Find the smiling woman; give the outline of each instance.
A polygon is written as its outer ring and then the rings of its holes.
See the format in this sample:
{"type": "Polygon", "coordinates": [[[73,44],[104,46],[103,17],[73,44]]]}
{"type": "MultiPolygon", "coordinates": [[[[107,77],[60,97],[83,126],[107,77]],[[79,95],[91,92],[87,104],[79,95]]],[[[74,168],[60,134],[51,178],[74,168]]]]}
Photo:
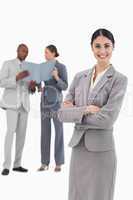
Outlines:
{"type": "Polygon", "coordinates": [[[116,168],[116,157],[113,133],[113,126],[118,116],[126,90],[127,84],[127,77],[116,70],[110,62],[115,43],[113,35],[110,31],[103,29],[99,29],[92,34],[91,47],[97,61],[96,65],[91,69],[80,72],[75,76],[64,102],[64,107],[61,108],[59,113],[60,121],[69,122],[70,115],[75,123],[74,133],[69,144],[72,148],[72,154],[70,167],[69,192],[69,200],[113,200],[113,195],[115,178],[116,168]],[[82,108],[86,106],[85,112],[80,112],[78,118],[73,117],[76,109],[82,108]],[[65,110],[69,108],[69,114],[65,110]]]}
{"type": "Polygon", "coordinates": [[[111,55],[112,57],[112,52],[114,48],[115,44],[115,41],[113,36],[111,32],[105,29],[101,29],[97,30],[92,36],[91,43],[92,50],[97,61],[98,65],[102,65],[102,67],[100,71],[100,67],[99,66],[99,71],[95,73],[98,73],[102,70],[106,68],[110,61],[111,55]]]}

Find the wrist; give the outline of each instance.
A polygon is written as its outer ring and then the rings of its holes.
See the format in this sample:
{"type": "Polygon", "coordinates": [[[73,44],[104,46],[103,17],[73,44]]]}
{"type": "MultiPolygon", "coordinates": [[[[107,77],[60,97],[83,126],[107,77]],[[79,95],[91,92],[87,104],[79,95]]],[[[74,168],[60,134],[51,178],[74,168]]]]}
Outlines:
{"type": "Polygon", "coordinates": [[[18,81],[18,76],[16,76],[16,81],[18,81]]]}
{"type": "Polygon", "coordinates": [[[90,108],[86,107],[86,110],[84,111],[84,115],[89,115],[87,114],[91,113],[90,108]]]}
{"type": "Polygon", "coordinates": [[[55,76],[56,81],[60,80],[59,79],[59,76],[55,76]]]}

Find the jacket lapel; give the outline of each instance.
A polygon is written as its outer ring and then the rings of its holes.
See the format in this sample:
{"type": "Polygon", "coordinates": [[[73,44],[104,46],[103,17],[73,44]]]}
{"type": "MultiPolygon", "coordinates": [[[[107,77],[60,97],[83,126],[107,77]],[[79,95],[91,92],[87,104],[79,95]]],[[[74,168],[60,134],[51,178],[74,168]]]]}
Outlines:
{"type": "Polygon", "coordinates": [[[80,85],[81,87],[81,94],[82,92],[81,101],[82,106],[83,105],[87,105],[88,98],[88,94],[91,80],[91,76],[93,71],[93,67],[90,71],[90,69],[85,71],[83,75],[82,76],[82,80],[80,85]]]}
{"type": "Polygon", "coordinates": [[[101,78],[90,93],[89,94],[89,90],[88,92],[87,95],[88,93],[87,99],[88,97],[87,101],[88,99],[87,103],[88,105],[92,104],[93,101],[95,97],[103,86],[104,86],[109,79],[114,74],[115,70],[113,66],[110,66],[110,67],[101,78]]]}

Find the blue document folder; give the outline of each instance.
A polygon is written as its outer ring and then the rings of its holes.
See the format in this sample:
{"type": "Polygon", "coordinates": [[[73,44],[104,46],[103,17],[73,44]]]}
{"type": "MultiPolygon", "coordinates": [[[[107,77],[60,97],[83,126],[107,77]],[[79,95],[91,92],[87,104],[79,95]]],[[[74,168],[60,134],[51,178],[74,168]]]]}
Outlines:
{"type": "Polygon", "coordinates": [[[52,75],[51,74],[53,70],[55,67],[55,61],[46,61],[48,62],[41,63],[40,66],[40,80],[42,81],[46,81],[52,78],[52,75]]]}
{"type": "Polygon", "coordinates": [[[38,83],[40,83],[42,81],[46,81],[52,78],[52,75],[51,74],[53,70],[55,67],[55,61],[54,60],[50,61],[44,62],[40,64],[38,64],[30,62],[25,62],[23,65],[23,70],[28,70],[30,74],[30,75],[22,80],[26,81],[30,81],[33,80],[37,82],[38,83]]]}

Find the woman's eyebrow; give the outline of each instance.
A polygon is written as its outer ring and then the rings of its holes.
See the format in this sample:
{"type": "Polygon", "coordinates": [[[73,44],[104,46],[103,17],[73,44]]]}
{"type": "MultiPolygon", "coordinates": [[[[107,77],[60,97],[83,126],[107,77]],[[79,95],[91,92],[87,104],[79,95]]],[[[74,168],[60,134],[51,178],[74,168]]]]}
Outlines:
{"type": "Polygon", "coordinates": [[[110,43],[106,43],[103,45],[112,45],[110,43]]]}
{"type": "MultiPolygon", "coordinates": [[[[111,43],[108,42],[104,43],[105,46],[105,44],[109,44],[111,43]]],[[[102,44],[100,43],[94,43],[100,45],[102,44]]]]}

